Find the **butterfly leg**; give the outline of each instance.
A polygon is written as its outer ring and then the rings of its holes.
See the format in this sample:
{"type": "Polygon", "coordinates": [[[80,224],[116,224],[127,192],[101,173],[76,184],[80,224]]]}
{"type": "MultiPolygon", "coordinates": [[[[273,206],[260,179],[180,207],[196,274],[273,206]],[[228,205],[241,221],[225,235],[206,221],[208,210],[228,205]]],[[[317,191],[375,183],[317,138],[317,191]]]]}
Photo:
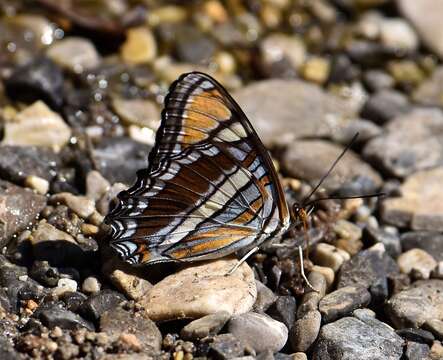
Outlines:
{"type": "Polygon", "coordinates": [[[228,276],[235,272],[249,257],[259,250],[259,247],[256,246],[250,250],[233,266],[225,275],[226,276],[228,276]]]}
{"type": "Polygon", "coordinates": [[[298,246],[298,250],[300,262],[300,269],[301,275],[307,286],[312,290],[316,292],[320,292],[318,290],[314,288],[307,278],[304,272],[303,252],[303,251],[301,246],[298,246]]]}

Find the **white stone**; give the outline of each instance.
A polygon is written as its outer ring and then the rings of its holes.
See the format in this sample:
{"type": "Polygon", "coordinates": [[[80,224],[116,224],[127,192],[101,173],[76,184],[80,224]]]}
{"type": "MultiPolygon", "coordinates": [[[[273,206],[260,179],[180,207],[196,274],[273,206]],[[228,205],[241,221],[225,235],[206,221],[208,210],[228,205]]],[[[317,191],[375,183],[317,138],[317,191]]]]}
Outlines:
{"type": "Polygon", "coordinates": [[[29,187],[33,189],[38,193],[43,195],[47,193],[49,189],[49,183],[46,179],[33,175],[31,175],[26,177],[25,182],[25,186],[29,187]]]}

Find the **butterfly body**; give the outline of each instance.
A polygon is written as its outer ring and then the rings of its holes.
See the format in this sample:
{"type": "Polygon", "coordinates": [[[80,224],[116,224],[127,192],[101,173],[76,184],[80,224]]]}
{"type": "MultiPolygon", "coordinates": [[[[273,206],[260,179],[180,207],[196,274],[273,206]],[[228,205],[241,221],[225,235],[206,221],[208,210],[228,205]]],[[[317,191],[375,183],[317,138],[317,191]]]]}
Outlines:
{"type": "Polygon", "coordinates": [[[272,237],[279,235],[289,227],[290,216],[279,180],[269,155],[242,110],[222,86],[208,75],[194,72],[182,75],[171,87],[165,101],[161,125],[157,133],[156,143],[149,156],[149,168],[138,172],[136,184],[118,195],[118,204],[107,216],[105,220],[111,227],[110,244],[124,260],[132,264],[145,264],[169,261],[191,261],[218,258],[242,249],[255,246],[272,237]]]}

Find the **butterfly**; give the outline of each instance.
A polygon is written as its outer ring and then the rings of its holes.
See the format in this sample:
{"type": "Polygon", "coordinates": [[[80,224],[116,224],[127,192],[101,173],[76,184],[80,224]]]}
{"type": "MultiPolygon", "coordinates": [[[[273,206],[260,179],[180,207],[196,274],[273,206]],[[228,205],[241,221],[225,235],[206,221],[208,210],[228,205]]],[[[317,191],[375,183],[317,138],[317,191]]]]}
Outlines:
{"type": "Polygon", "coordinates": [[[131,264],[152,264],[162,262],[191,261],[219,258],[243,249],[254,248],[268,239],[279,236],[287,231],[291,222],[291,214],[271,158],[248,119],[237,103],[217,81],[208,75],[200,72],[182,74],[171,86],[165,100],[161,123],[156,135],[156,143],[149,155],[147,169],[138,171],[136,183],[129,189],[120,193],[116,205],[104,220],[110,227],[110,244],[123,260],[131,264]]]}

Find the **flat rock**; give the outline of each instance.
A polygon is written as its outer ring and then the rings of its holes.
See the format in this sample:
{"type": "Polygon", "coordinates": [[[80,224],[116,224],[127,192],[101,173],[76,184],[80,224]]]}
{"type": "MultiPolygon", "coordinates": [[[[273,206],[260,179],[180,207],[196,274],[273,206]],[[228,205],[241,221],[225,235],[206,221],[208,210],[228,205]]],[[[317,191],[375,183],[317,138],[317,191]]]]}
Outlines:
{"type": "Polygon", "coordinates": [[[150,320],[145,311],[140,311],[126,310],[119,306],[118,306],[102,314],[100,321],[100,331],[107,333],[111,339],[116,340],[123,334],[131,334],[136,336],[142,346],[142,350],[147,352],[156,353],[160,351],[161,347],[162,336],[159,330],[153,321],[150,320]]]}
{"type": "Polygon", "coordinates": [[[371,299],[371,295],[365,287],[357,286],[345,286],[347,287],[342,287],[328,294],[321,299],[319,303],[319,309],[322,315],[324,322],[330,322],[349,314],[356,309],[368,305],[371,299]]]}
{"type": "Polygon", "coordinates": [[[53,306],[43,310],[38,315],[40,319],[44,325],[51,329],[57,326],[63,329],[74,329],[85,328],[91,331],[94,331],[94,326],[89,322],[84,319],[78,315],[68,310],[61,308],[57,306],[53,306]]]}
{"type": "Polygon", "coordinates": [[[92,69],[98,66],[101,60],[99,55],[93,43],[87,39],[79,37],[67,37],[55,43],[48,49],[47,56],[60,66],[75,73],[81,73],[87,70],[92,69]]]}
{"type": "Polygon", "coordinates": [[[443,261],[443,236],[440,232],[434,231],[410,231],[402,234],[400,238],[401,244],[403,251],[407,251],[414,248],[418,248],[424,250],[433,256],[435,260],[439,261],[443,261]]]}
{"type": "Polygon", "coordinates": [[[4,136],[2,144],[7,145],[34,146],[46,146],[58,150],[67,144],[71,136],[71,130],[59,114],[54,112],[48,108],[46,104],[39,100],[20,112],[15,117],[15,121],[5,123],[4,132],[4,136]]]}
{"type": "Polygon", "coordinates": [[[312,345],[317,338],[320,329],[322,318],[320,312],[316,310],[307,313],[301,318],[296,321],[293,327],[290,332],[290,342],[294,351],[306,352],[312,345]]]}
{"type": "Polygon", "coordinates": [[[421,41],[442,59],[443,57],[443,44],[440,40],[443,36],[443,26],[441,20],[443,13],[443,4],[432,0],[422,0],[418,1],[412,0],[397,0],[396,2],[402,15],[410,21],[418,33],[421,41]]]}
{"type": "Polygon", "coordinates": [[[365,360],[381,359],[392,360],[401,360],[403,352],[403,339],[394,332],[394,330],[384,323],[375,319],[369,319],[363,320],[352,317],[346,317],[325,325],[321,328],[319,336],[314,346],[312,359],[317,360],[350,360],[354,359],[365,360]]]}
{"type": "Polygon", "coordinates": [[[435,319],[443,320],[443,280],[437,280],[419,280],[406,289],[392,296],[385,305],[385,310],[392,322],[396,328],[412,327],[419,328],[427,321],[435,319]]]}
{"type": "Polygon", "coordinates": [[[70,193],[66,192],[61,192],[63,193],[58,193],[51,196],[50,201],[53,203],[61,203],[66,205],[73,211],[81,217],[85,219],[92,215],[95,210],[95,204],[93,200],[85,196],[74,195],[70,193]]]}
{"type": "MultiPolygon", "coordinates": [[[[290,144],[283,155],[282,166],[291,177],[307,180],[313,183],[317,183],[325,173],[325,172],[343,151],[343,147],[324,140],[300,140],[290,144]]],[[[333,173],[324,181],[323,186],[328,189],[336,189],[345,183],[357,178],[367,178],[372,184],[372,189],[378,188],[382,183],[380,175],[351,150],[348,150],[346,154],[337,165],[334,169],[333,173]]]]}
{"type": "Polygon", "coordinates": [[[427,106],[436,106],[440,107],[443,106],[443,66],[438,66],[433,72],[431,76],[420,84],[417,89],[413,92],[412,96],[414,101],[420,104],[427,106]]]}
{"type": "Polygon", "coordinates": [[[355,118],[359,109],[349,101],[325,92],[321,87],[299,80],[265,80],[245,86],[232,94],[248,117],[265,145],[270,146],[274,144],[290,144],[295,138],[307,137],[328,136],[338,127],[345,125],[350,119],[355,118]]]}
{"type": "Polygon", "coordinates": [[[156,130],[160,123],[160,111],[157,105],[153,101],[142,99],[133,99],[113,98],[112,104],[115,111],[127,125],[136,125],[142,127],[147,127],[156,130]]]}
{"type": "Polygon", "coordinates": [[[266,350],[271,350],[272,352],[276,352],[282,349],[288,338],[288,328],[282,323],[273,319],[267,315],[250,312],[232,317],[228,324],[228,331],[231,333],[244,344],[251,346],[258,354],[266,350]]]}
{"type": "Polygon", "coordinates": [[[363,156],[370,161],[378,168],[389,175],[396,177],[405,177],[417,171],[437,166],[443,164],[443,112],[438,109],[415,109],[397,117],[388,123],[384,128],[385,133],[369,141],[363,151],[363,156]]]}
{"type": "Polygon", "coordinates": [[[6,246],[11,236],[19,231],[23,230],[36,220],[40,212],[42,211],[46,204],[46,198],[28,189],[21,188],[6,181],[0,180],[0,247],[6,246]]]}
{"type": "Polygon", "coordinates": [[[221,311],[226,311],[232,315],[236,315],[248,312],[252,308],[257,296],[257,291],[253,273],[250,267],[244,262],[232,275],[226,276],[227,272],[237,263],[237,259],[221,259],[214,261],[195,264],[167,277],[155,285],[144,298],[139,301],[141,305],[145,307],[148,316],[155,321],[160,321],[184,318],[198,318],[221,311]]]}
{"type": "Polygon", "coordinates": [[[382,202],[381,213],[382,219],[386,222],[399,227],[409,227],[415,230],[443,231],[443,194],[441,191],[441,185],[443,181],[443,167],[439,167],[434,169],[421,171],[409,176],[400,188],[402,196],[397,198],[389,198],[382,202]]]}
{"type": "Polygon", "coordinates": [[[198,340],[210,336],[217,335],[220,331],[229,320],[231,316],[228,312],[224,311],[213,314],[207,315],[201,318],[195,320],[186,325],[180,332],[181,337],[186,340],[198,340]]]}

